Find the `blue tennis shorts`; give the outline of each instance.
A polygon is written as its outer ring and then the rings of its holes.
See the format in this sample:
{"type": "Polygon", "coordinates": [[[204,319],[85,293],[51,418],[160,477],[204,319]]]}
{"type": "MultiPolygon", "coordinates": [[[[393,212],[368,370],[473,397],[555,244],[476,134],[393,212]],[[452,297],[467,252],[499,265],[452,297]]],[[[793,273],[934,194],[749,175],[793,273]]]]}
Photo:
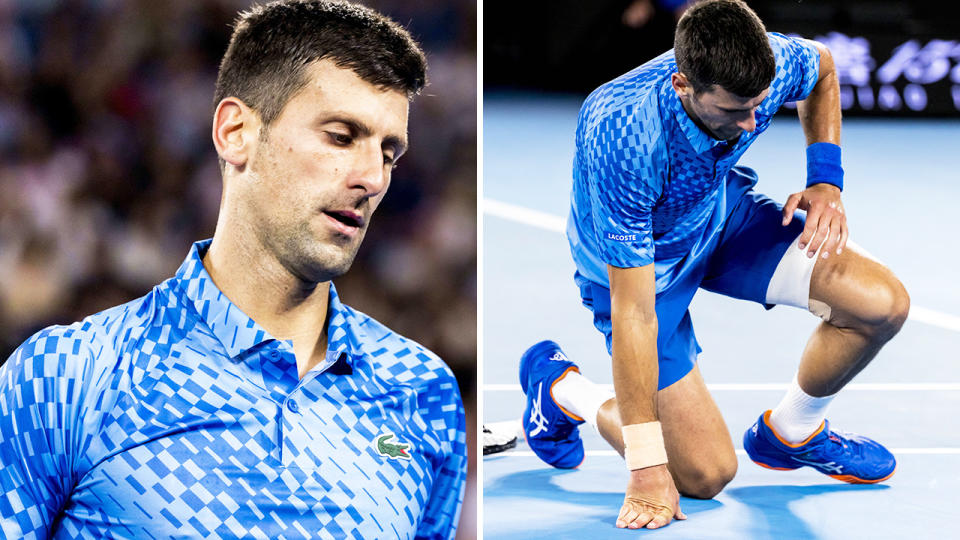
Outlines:
{"type": "MultiPolygon", "coordinates": [[[[805,222],[805,214],[797,212],[788,227],[782,226],[782,205],[753,190],[757,177],[754,171],[745,167],[736,167],[728,174],[724,209],[726,216],[715,234],[707,236],[690,251],[700,255],[695,257],[689,255],[667,260],[655,260],[657,291],[655,307],[658,319],[659,390],[679,380],[692,370],[701,349],[695,336],[688,308],[696,291],[701,288],[727,296],[761,303],[769,309],[772,305],[766,303],[768,285],[787,249],[802,232],[805,222]]],[[[594,313],[594,326],[605,335],[608,353],[612,354],[612,327],[610,309],[610,290],[604,285],[591,281],[577,272],[574,278],[579,287],[583,304],[594,313]]]]}

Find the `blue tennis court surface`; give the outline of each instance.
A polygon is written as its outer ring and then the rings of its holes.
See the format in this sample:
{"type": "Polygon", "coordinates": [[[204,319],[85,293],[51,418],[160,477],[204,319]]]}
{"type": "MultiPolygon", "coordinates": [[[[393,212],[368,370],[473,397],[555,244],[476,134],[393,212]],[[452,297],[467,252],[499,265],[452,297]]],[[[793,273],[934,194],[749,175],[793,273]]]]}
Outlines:
{"type": "MultiPolygon", "coordinates": [[[[804,311],[781,306],[768,312],[760,306],[700,291],[690,309],[703,351],[698,364],[728,424],[740,457],[737,478],[714,500],[681,499],[681,506],[690,519],[657,531],[620,531],[613,526],[627,481],[623,462],[588,425],[581,428],[588,456],[578,470],[554,470],[533,457],[522,440],[516,449],[483,459],[483,531],[486,538],[603,538],[653,534],[660,538],[956,538],[960,512],[956,504],[960,481],[960,290],[957,283],[960,249],[960,150],[960,121],[848,120],[844,122],[845,205],[853,239],[896,272],[912,296],[911,316],[900,333],[833,403],[828,417],[837,429],[870,435],[896,452],[899,470],[887,483],[865,486],[846,485],[808,469],[789,472],[771,471],[752,464],[740,450],[743,433],[762,411],[775,405],[794,374],[804,343],[818,320],[804,311]]],[[[611,385],[610,362],[600,334],[592,326],[590,313],[581,305],[562,227],[567,211],[578,99],[520,95],[484,98],[483,347],[483,421],[487,423],[519,418],[524,404],[517,379],[517,364],[524,349],[543,338],[557,340],[588,378],[611,385]]],[[[739,162],[759,172],[758,190],[781,201],[805,184],[804,139],[798,121],[779,117],[739,162]]]]}

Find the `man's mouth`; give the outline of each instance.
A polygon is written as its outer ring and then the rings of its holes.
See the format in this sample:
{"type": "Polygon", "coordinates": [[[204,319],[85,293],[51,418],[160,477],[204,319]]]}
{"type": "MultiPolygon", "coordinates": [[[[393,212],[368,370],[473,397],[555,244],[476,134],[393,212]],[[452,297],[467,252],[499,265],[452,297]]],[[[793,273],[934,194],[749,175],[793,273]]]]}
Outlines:
{"type": "Polygon", "coordinates": [[[325,210],[323,213],[334,222],[335,226],[340,232],[351,235],[364,226],[364,219],[362,215],[356,212],[349,210],[325,210]]]}

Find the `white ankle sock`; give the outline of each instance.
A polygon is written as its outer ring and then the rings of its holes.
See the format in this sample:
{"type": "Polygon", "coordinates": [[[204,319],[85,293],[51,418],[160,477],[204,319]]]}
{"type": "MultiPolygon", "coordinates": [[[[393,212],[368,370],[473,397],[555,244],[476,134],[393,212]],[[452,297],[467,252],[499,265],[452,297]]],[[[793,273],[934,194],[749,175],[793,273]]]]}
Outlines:
{"type": "Polygon", "coordinates": [[[790,443],[799,443],[805,440],[817,430],[825,419],[827,408],[836,395],[817,397],[810,396],[799,386],[797,377],[795,376],[786,394],[780,402],[772,411],[769,418],[769,422],[779,436],[790,443]]]}
{"type": "Polygon", "coordinates": [[[552,394],[555,401],[568,412],[580,417],[596,429],[597,425],[597,414],[602,404],[615,396],[612,392],[592,382],[578,372],[571,371],[552,386],[552,394]]]}

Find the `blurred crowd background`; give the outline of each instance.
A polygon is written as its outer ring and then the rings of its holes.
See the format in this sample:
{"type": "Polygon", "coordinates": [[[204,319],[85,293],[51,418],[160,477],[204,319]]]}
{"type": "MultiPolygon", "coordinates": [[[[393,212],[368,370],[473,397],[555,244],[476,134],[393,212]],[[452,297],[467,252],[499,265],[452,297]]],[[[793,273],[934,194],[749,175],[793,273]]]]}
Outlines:
{"type": "MultiPolygon", "coordinates": [[[[215,75],[237,13],[251,5],[249,0],[0,0],[0,364],[32,333],[50,324],[65,324],[143,295],[175,272],[193,242],[214,234],[222,182],[210,136],[215,75]]],[[[437,352],[456,372],[472,424],[476,373],[476,3],[469,0],[363,1],[407,26],[428,53],[430,84],[411,106],[410,150],[401,161],[350,273],[335,282],[344,301],[437,352]]],[[[469,496],[464,507],[463,539],[475,535],[475,499],[469,496]]]]}

